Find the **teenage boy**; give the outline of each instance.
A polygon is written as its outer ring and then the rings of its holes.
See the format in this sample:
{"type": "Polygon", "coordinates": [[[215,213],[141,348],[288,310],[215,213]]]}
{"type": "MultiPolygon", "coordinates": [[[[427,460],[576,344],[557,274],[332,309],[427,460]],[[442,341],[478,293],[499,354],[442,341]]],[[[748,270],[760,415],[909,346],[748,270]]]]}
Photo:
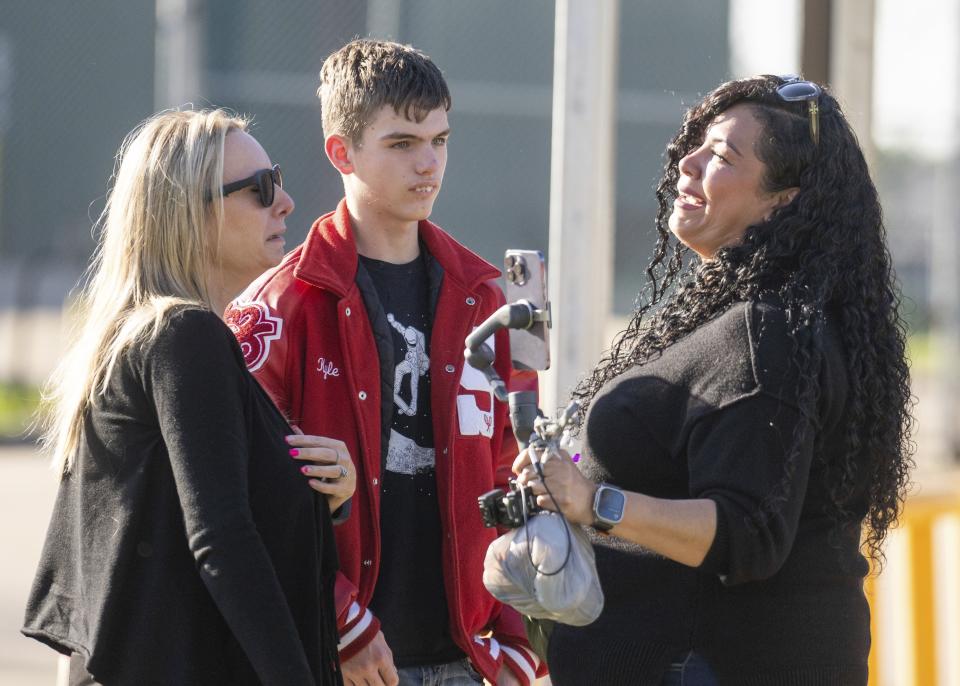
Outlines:
{"type": "MultiPolygon", "coordinates": [[[[505,301],[496,283],[500,272],[427,220],[442,183],[447,158],[449,90],[438,68],[419,50],[392,42],[356,39],[329,57],[322,66],[320,94],[326,155],[342,177],[346,196],[334,211],[316,220],[304,243],[248,289],[227,312],[251,369],[288,418],[306,432],[339,439],[356,465],[357,485],[349,518],[336,529],[341,569],[336,584],[340,656],[346,684],[472,684],[484,678],[495,684],[528,684],[545,671],[526,641],[519,614],[491,598],[482,585],[483,558],[495,531],[482,525],[476,499],[507,474],[516,450],[503,403],[496,403],[485,377],[463,363],[464,338],[505,301]]],[[[503,332],[492,339],[501,378],[519,380],[511,371],[508,338],[503,332]]]]}

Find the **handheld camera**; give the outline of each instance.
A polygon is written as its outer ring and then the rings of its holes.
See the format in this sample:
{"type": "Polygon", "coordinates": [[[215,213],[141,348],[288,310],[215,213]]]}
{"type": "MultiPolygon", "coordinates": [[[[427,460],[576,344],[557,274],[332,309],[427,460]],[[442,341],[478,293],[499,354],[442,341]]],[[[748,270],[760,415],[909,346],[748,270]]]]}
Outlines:
{"type": "Polygon", "coordinates": [[[536,496],[529,489],[520,489],[516,484],[516,480],[509,480],[509,492],[505,493],[503,489],[494,489],[480,496],[478,502],[485,527],[494,527],[517,528],[523,525],[526,518],[540,511],[539,507],[536,503],[536,496]]]}
{"type": "MultiPolygon", "coordinates": [[[[529,423],[525,423],[529,416],[529,409],[521,405],[518,410],[518,396],[527,396],[526,400],[528,404],[532,404],[536,396],[531,392],[510,393],[510,412],[515,433],[519,436],[522,432],[526,437],[521,443],[521,447],[531,446],[535,451],[531,454],[536,455],[544,450],[551,451],[558,451],[565,430],[572,426],[580,405],[574,401],[565,410],[557,420],[547,418],[533,405],[537,413],[529,423]]],[[[543,511],[536,503],[536,496],[529,490],[518,486],[512,478],[509,482],[509,493],[499,488],[486,492],[477,499],[485,526],[492,527],[518,528],[524,524],[529,517],[543,511]]],[[[534,462],[534,466],[540,471],[540,462],[534,462]]]]}

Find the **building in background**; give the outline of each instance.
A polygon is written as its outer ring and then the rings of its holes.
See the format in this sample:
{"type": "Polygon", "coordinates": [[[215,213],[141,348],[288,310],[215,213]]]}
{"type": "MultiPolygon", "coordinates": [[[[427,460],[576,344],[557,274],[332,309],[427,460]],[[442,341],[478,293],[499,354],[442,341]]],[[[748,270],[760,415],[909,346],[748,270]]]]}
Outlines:
{"type": "MultiPolygon", "coordinates": [[[[453,92],[451,158],[444,190],[434,211],[437,221],[496,263],[511,245],[547,249],[554,10],[553,1],[339,0],[288,0],[280,5],[249,0],[46,0],[42,3],[7,0],[0,23],[0,254],[3,267],[0,307],[58,306],[86,263],[92,247],[91,226],[102,207],[114,153],[124,133],[157,109],[185,104],[226,106],[255,116],[255,133],[282,168],[298,208],[289,223],[291,244],[303,236],[312,220],[341,196],[340,180],[324,159],[316,90],[318,70],[325,56],[352,37],[369,35],[409,42],[429,53],[444,71],[453,92]],[[36,288],[46,278],[56,283],[36,288]]],[[[619,116],[617,152],[617,309],[628,310],[640,281],[638,266],[646,260],[654,209],[652,186],[660,171],[662,150],[688,103],[724,78],[729,71],[726,31],[727,3],[686,0],[668,4],[648,0],[623,3],[620,13],[619,116]],[[682,27],[684,47],[664,27],[682,27]]]]}
{"type": "MultiPolygon", "coordinates": [[[[291,247],[301,239],[317,214],[332,208],[341,194],[340,179],[324,158],[316,87],[319,67],[328,54],[354,36],[375,36],[410,42],[428,52],[444,70],[453,94],[451,158],[434,219],[495,264],[507,247],[538,248],[548,253],[555,4],[554,0],[287,0],[279,4],[248,0],[2,0],[0,19],[0,382],[36,383],[48,373],[61,344],[60,331],[46,323],[81,276],[94,244],[91,227],[102,208],[117,146],[133,125],[158,109],[187,104],[224,106],[255,116],[254,132],[281,167],[298,208],[288,223],[291,247]]],[[[613,265],[584,264],[581,274],[563,274],[566,279],[585,280],[598,270],[614,270],[613,312],[627,314],[641,285],[653,238],[654,186],[661,170],[663,149],[688,105],[725,78],[759,72],[800,71],[812,32],[803,23],[851,4],[827,0],[725,0],[721,2],[633,0],[619,2],[613,265]]],[[[940,321],[954,340],[958,288],[929,287],[955,277],[956,247],[937,250],[933,240],[950,241],[957,218],[949,193],[956,156],[956,57],[957,11],[926,0],[926,11],[915,11],[890,0],[877,0],[876,127],[879,143],[875,167],[887,214],[890,240],[917,329],[940,321]],[[937,17],[936,27],[925,25],[922,16],[937,17]]]]}

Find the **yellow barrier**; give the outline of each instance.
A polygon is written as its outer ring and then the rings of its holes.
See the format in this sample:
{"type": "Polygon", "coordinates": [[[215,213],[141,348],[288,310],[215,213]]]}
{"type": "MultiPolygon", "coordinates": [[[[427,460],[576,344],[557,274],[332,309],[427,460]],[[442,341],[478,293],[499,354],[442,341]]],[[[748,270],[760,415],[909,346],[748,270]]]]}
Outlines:
{"type": "MultiPolygon", "coordinates": [[[[878,655],[879,637],[886,632],[892,632],[909,642],[907,653],[912,655],[912,666],[906,670],[912,675],[914,686],[933,686],[937,685],[938,653],[936,622],[936,573],[934,561],[934,527],[941,518],[952,515],[960,515],[960,487],[947,493],[941,492],[935,495],[917,495],[907,500],[898,528],[906,534],[906,554],[902,556],[909,581],[909,617],[912,634],[904,626],[888,627],[880,624],[877,610],[883,600],[877,591],[877,575],[871,574],[866,580],[865,589],[871,608],[871,631],[873,638],[869,660],[870,686],[882,684],[880,659],[878,655]]],[[[895,560],[888,560],[888,564],[896,564],[895,560]]]]}

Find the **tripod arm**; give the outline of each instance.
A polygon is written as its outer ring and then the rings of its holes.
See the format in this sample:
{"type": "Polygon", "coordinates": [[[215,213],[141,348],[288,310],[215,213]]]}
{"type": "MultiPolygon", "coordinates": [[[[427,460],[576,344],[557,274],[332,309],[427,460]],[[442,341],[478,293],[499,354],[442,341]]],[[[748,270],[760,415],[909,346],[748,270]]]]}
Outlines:
{"type": "Polygon", "coordinates": [[[509,399],[506,386],[493,367],[495,356],[494,351],[484,342],[501,329],[529,329],[541,314],[528,300],[521,300],[503,305],[475,329],[465,340],[466,348],[464,354],[467,363],[482,372],[489,381],[498,400],[505,402],[509,399]]]}

